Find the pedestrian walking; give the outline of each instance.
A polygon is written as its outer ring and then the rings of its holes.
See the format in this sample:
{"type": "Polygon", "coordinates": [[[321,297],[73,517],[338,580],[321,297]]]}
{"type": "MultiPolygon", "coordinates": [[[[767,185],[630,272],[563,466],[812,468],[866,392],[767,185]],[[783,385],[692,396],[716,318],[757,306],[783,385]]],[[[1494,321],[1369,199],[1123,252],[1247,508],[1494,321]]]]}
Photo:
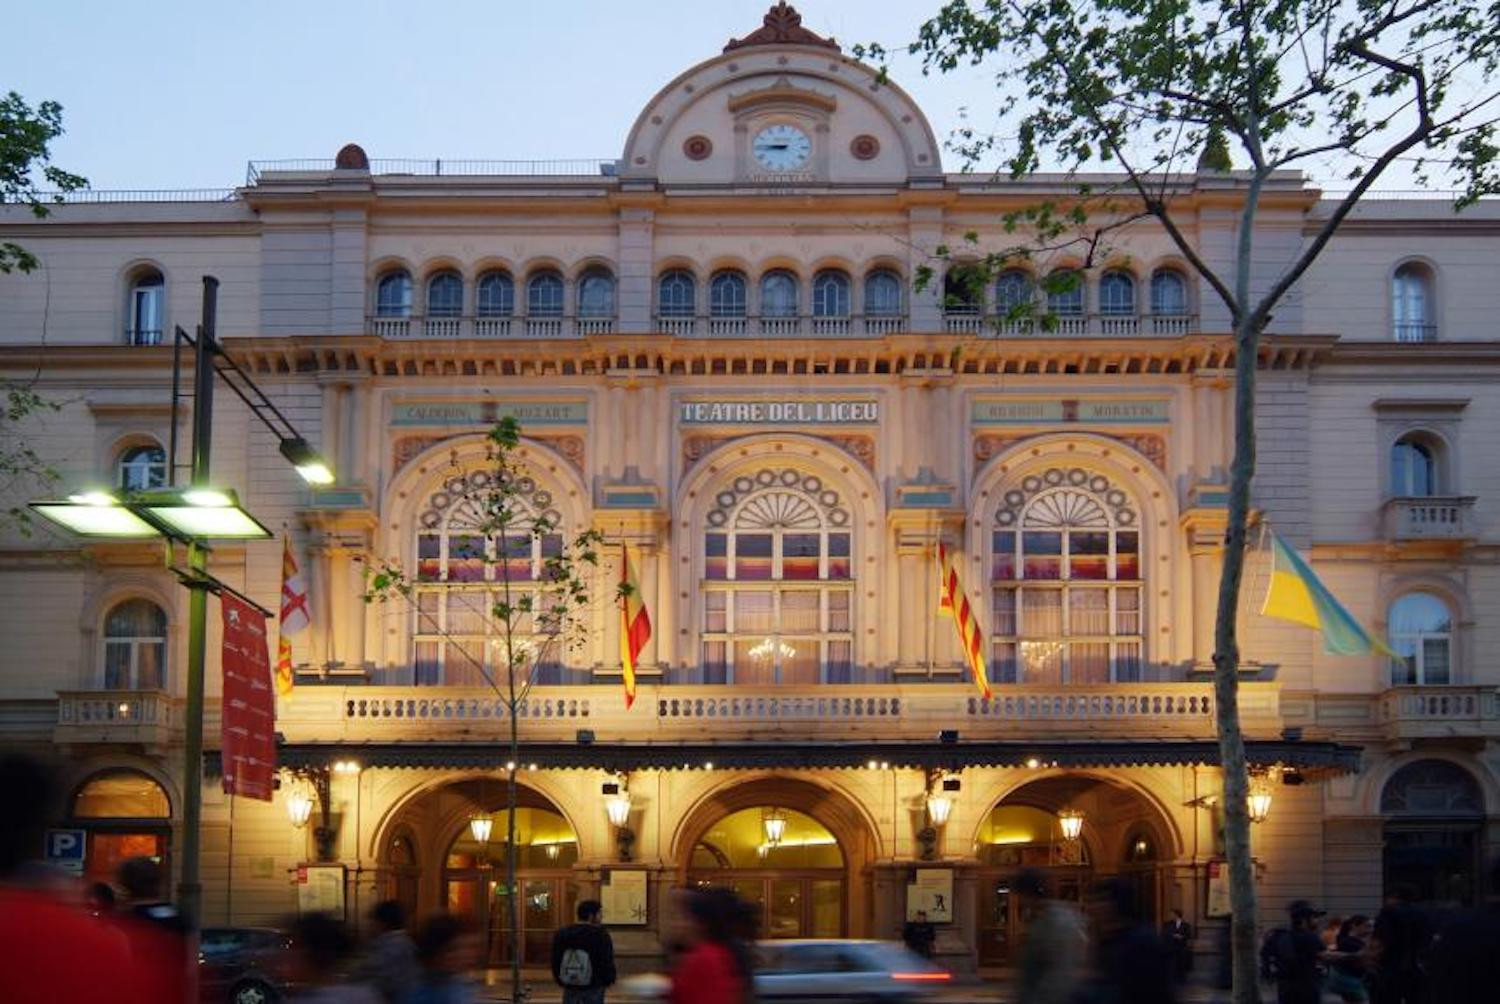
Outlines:
{"type": "Polygon", "coordinates": [[[1155,928],[1140,917],[1134,888],[1123,881],[1112,879],[1098,883],[1090,892],[1090,903],[1097,934],[1094,980],[1086,988],[1082,1000],[1101,1004],[1174,1004],[1178,997],[1171,950],[1155,928]]]}
{"type": "Polygon", "coordinates": [[[1025,869],[1017,877],[1013,887],[1020,898],[1021,912],[1030,917],[1022,936],[1018,998],[1020,1004],[1062,1004],[1071,1000],[1080,984],[1088,945],[1085,924],[1081,913],[1073,906],[1050,897],[1046,882],[1041,872],[1035,869],[1025,869]]]}
{"type": "Polygon", "coordinates": [[[291,925],[293,933],[293,974],[299,990],[291,999],[294,1004],[379,1004],[381,998],[372,987],[365,983],[347,979],[344,967],[353,955],[355,943],[345,924],[328,913],[315,912],[299,916],[291,925]]]}
{"type": "Polygon", "coordinates": [[[1375,1004],[1420,1004],[1424,999],[1426,975],[1424,968],[1425,957],[1431,938],[1431,927],[1425,914],[1414,902],[1415,894],[1409,886],[1398,886],[1392,893],[1376,918],[1373,931],[1376,971],[1372,998],[1375,1004]]]}
{"type": "Polygon", "coordinates": [[[415,944],[406,929],[406,912],[400,901],[389,899],[377,903],[370,914],[376,932],[370,941],[357,971],[361,979],[372,987],[387,1004],[401,1004],[412,992],[420,981],[421,969],[417,960],[415,944]]]}
{"type": "Polygon", "coordinates": [[[669,998],[670,1004],[750,1004],[753,998],[753,971],[749,944],[752,934],[745,905],[729,889],[697,889],[688,894],[683,904],[682,950],[673,969],[669,998]]]}
{"type": "Polygon", "coordinates": [[[1268,947],[1273,961],[1279,1004],[1318,1004],[1321,999],[1322,977],[1319,966],[1324,950],[1317,919],[1325,915],[1306,900],[1295,900],[1288,907],[1290,926],[1273,933],[1268,947]]]}
{"type": "Polygon", "coordinates": [[[196,994],[191,986],[196,977],[196,958],[192,948],[192,926],[178,908],[163,897],[166,875],[160,862],[150,857],[138,856],[126,860],[118,867],[116,879],[124,894],[123,909],[118,911],[119,923],[130,945],[137,971],[149,988],[147,992],[153,999],[166,1000],[188,999],[196,994]]]}
{"type": "Polygon", "coordinates": [[[1356,914],[1344,921],[1335,939],[1334,954],[1330,960],[1327,990],[1338,995],[1344,1002],[1363,1002],[1369,1000],[1366,955],[1373,925],[1367,916],[1356,914]]]}
{"type": "Polygon", "coordinates": [[[417,929],[413,939],[422,974],[417,987],[407,998],[405,1004],[471,1004],[478,999],[476,989],[463,975],[477,962],[480,944],[479,938],[470,925],[450,914],[434,914],[417,929]]]}
{"type": "Polygon", "coordinates": [[[1489,895],[1485,903],[1477,909],[1461,912],[1444,927],[1432,950],[1428,986],[1430,1003],[1492,1000],[1500,986],[1500,857],[1491,869],[1489,895]]]}
{"type": "Polygon", "coordinates": [[[562,987],[562,1004],[602,1004],[608,987],[617,982],[612,938],[602,924],[602,904],[594,899],[579,902],[576,910],[577,922],[557,931],[552,941],[551,960],[554,980],[562,987]]]}
{"type": "Polygon", "coordinates": [[[935,926],[931,923],[925,910],[918,910],[913,919],[903,924],[902,939],[907,948],[923,958],[931,959],[934,955],[936,934],[935,926]]]}
{"type": "Polygon", "coordinates": [[[1179,984],[1184,983],[1192,967],[1192,949],[1193,927],[1187,922],[1181,909],[1173,908],[1171,917],[1163,926],[1163,935],[1172,954],[1174,966],[1174,976],[1179,984]]]}

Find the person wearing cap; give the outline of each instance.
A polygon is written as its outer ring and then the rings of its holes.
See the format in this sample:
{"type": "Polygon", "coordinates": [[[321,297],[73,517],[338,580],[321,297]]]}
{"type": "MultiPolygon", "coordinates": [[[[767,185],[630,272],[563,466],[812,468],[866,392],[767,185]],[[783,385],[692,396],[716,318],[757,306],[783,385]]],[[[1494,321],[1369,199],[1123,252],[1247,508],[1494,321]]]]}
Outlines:
{"type": "Polygon", "coordinates": [[[1276,978],[1279,1004],[1318,1004],[1321,998],[1322,984],[1319,962],[1325,948],[1318,932],[1318,920],[1325,912],[1316,909],[1309,901],[1300,899],[1289,904],[1290,926],[1278,951],[1279,965],[1276,978]]]}

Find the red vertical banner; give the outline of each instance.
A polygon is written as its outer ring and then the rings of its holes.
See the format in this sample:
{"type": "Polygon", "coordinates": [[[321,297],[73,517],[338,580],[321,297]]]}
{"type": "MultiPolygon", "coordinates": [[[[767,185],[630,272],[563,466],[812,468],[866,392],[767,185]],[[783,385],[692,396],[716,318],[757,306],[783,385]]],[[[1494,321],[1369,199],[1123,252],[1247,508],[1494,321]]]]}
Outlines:
{"type": "Polygon", "coordinates": [[[275,765],[274,724],[274,702],[265,617],[260,611],[226,592],[221,597],[223,625],[222,771],[224,792],[271,802],[275,765]]]}

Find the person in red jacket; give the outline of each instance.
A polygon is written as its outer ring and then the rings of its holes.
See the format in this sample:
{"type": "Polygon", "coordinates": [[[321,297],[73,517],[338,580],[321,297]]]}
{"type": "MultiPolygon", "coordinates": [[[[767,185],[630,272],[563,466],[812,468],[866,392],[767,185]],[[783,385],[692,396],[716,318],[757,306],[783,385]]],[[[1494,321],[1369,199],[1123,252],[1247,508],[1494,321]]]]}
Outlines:
{"type": "Polygon", "coordinates": [[[749,943],[753,937],[753,924],[748,907],[731,890],[714,888],[692,891],[684,903],[685,924],[683,948],[673,969],[670,997],[671,1004],[741,1004],[752,999],[752,969],[749,943]]]}

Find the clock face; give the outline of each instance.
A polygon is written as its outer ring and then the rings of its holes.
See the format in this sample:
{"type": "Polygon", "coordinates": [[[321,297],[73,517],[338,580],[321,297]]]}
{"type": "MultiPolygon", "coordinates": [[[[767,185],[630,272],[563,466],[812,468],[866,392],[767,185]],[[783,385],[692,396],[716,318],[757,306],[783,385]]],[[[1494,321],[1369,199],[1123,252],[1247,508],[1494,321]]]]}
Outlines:
{"type": "Polygon", "coordinates": [[[811,151],[811,141],[807,134],[794,126],[783,124],[770,125],[757,133],[752,142],[752,152],[757,162],[768,171],[784,172],[797,170],[807,164],[811,151]]]}

